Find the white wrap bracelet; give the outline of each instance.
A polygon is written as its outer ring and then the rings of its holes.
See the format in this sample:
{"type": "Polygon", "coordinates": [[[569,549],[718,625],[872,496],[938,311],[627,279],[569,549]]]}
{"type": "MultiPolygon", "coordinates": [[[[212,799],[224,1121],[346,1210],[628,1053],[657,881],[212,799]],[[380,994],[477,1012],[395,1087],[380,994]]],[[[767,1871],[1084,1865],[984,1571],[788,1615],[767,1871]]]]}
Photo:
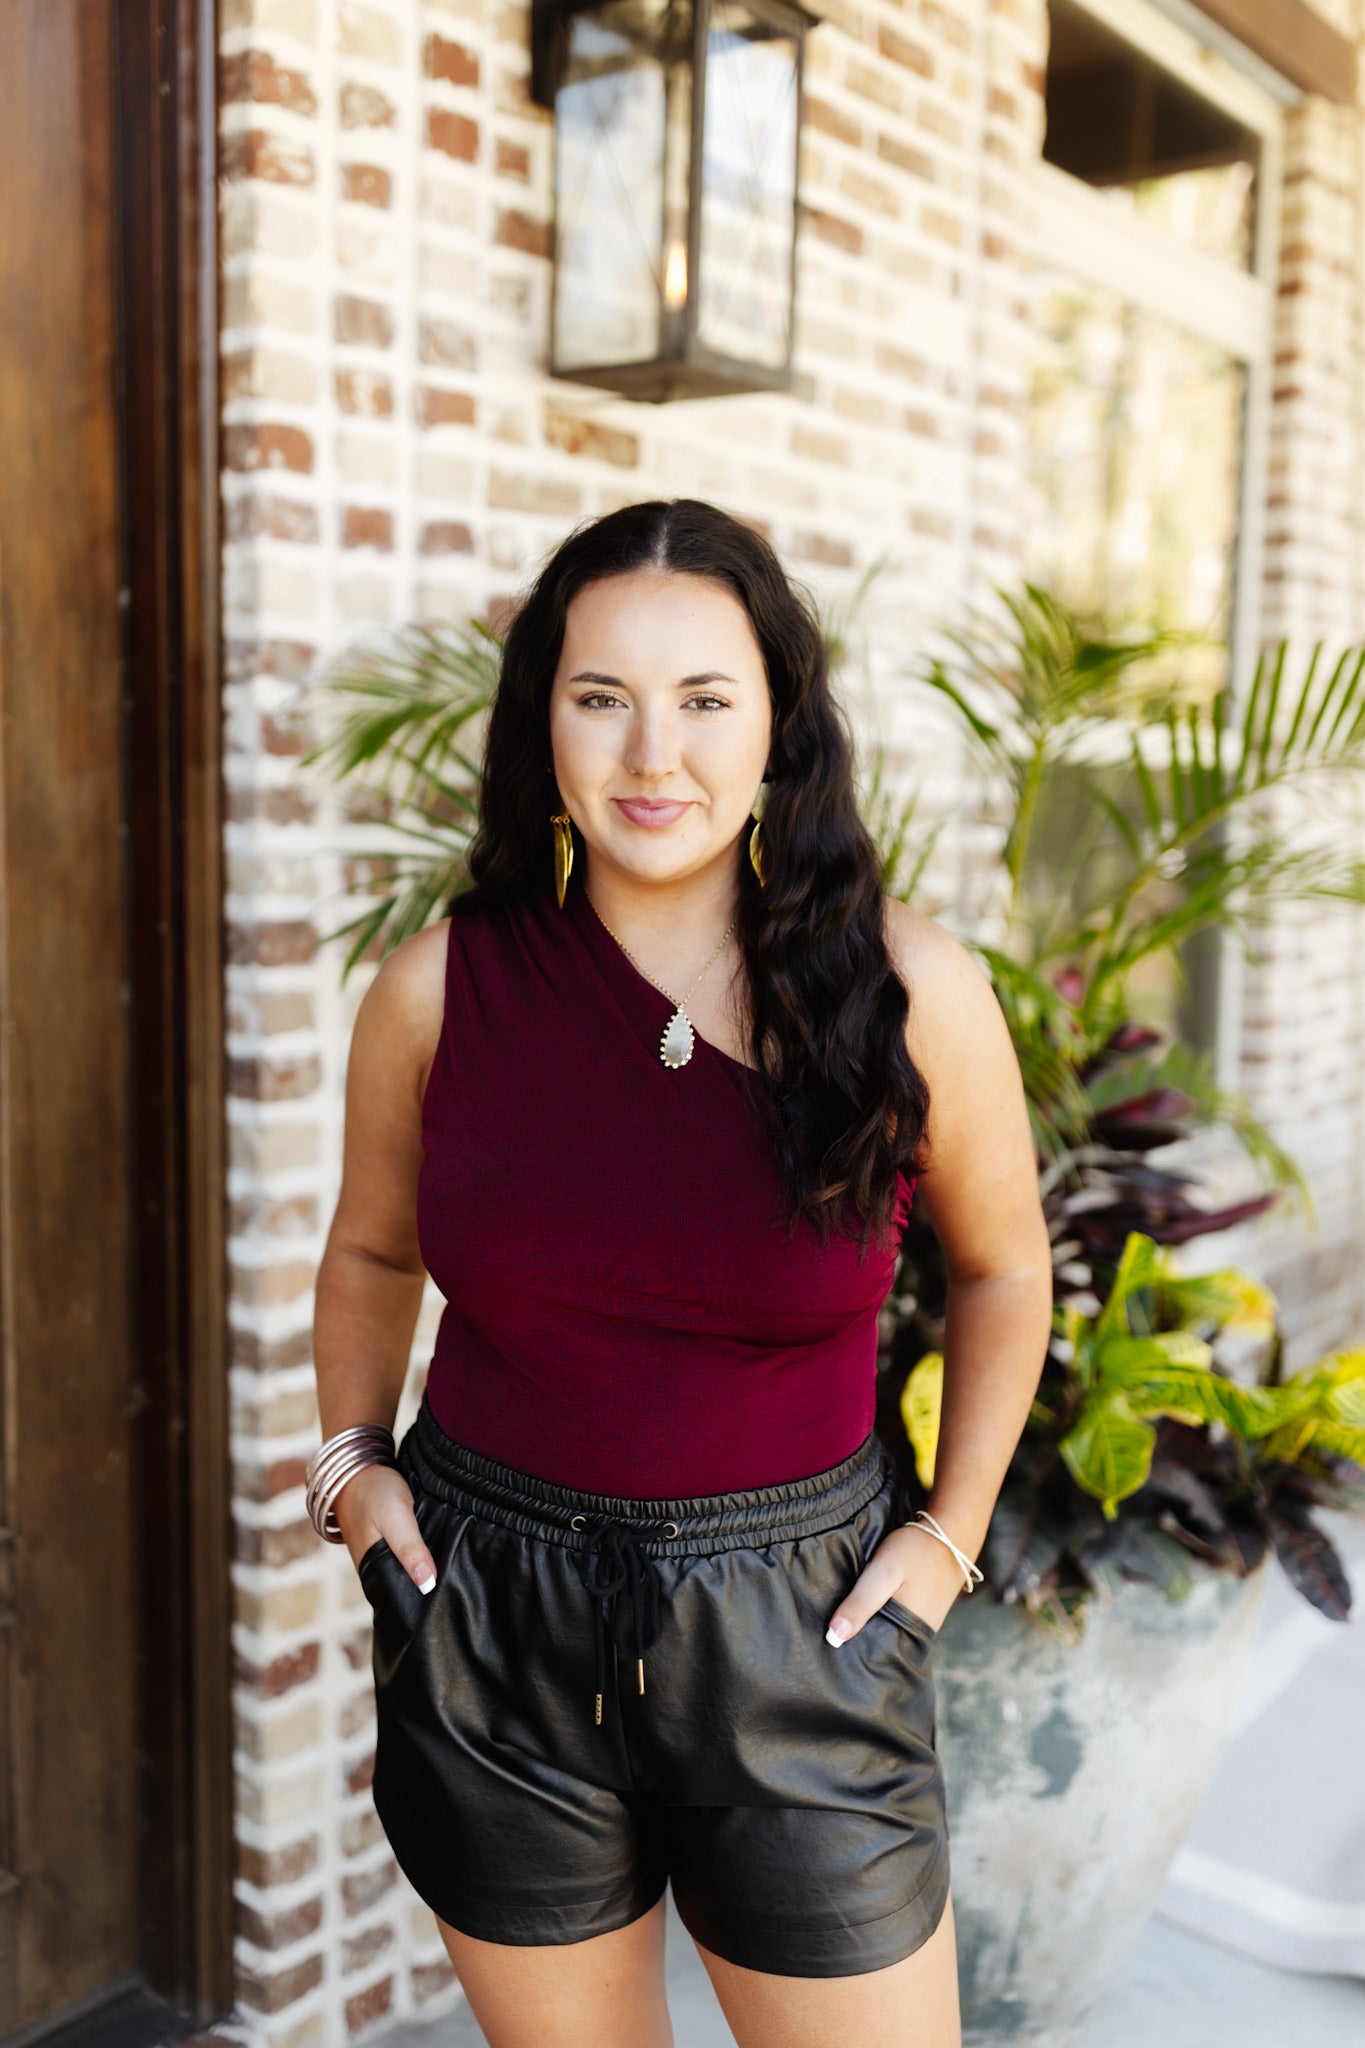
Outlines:
{"type": "Polygon", "coordinates": [[[909,1526],[921,1526],[951,1551],[963,1572],[966,1592],[969,1594],[975,1590],[975,1585],[983,1581],[984,1575],[972,1559],[954,1543],[931,1514],[924,1510],[919,1510],[909,1526]]]}

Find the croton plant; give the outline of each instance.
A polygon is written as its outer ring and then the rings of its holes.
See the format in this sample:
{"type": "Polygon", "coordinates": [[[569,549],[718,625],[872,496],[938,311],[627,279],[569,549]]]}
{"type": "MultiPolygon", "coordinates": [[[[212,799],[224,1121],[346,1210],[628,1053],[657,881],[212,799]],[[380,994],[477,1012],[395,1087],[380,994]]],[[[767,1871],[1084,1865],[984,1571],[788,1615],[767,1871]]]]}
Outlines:
{"type": "MultiPolygon", "coordinates": [[[[1190,1176],[1147,1156],[1189,1133],[1197,1105],[1141,1065],[1160,1037],[1145,1027],[1122,1026],[1074,1075],[1083,1099],[1093,1089],[1092,1111],[1062,1148],[1053,1143],[1039,1171],[1054,1256],[1054,1327],[1038,1393],[999,1497],[980,1561],[995,1595],[1074,1626],[1088,1595],[1126,1579],[1151,1582],[1177,1598],[1189,1589],[1193,1558],[1244,1577],[1273,1548],[1296,1588],[1332,1619],[1347,1618],[1350,1584],[1315,1510],[1326,1507],[1365,1510],[1365,1349],[1338,1351],[1290,1377],[1278,1377],[1282,1345],[1274,1296],[1262,1283],[1238,1270],[1181,1274],[1170,1248],[1258,1213],[1280,1197],[1274,1189],[1222,1210],[1198,1208],[1190,1176]],[[1111,1085],[1116,1069],[1130,1074],[1128,1095],[1111,1085]]],[[[943,1369],[944,1266],[933,1232],[911,1216],[883,1321],[878,1428],[916,1498],[932,1486],[943,1369]]]]}

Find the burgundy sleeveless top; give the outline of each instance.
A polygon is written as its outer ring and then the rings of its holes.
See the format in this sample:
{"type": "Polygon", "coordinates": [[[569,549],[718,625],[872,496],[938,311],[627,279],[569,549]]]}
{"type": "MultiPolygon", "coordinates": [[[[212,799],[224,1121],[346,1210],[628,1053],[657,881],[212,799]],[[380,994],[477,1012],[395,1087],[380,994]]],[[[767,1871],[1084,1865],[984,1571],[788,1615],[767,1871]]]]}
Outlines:
{"type": "Polygon", "coordinates": [[[423,1098],[417,1220],[422,1259],[446,1300],[426,1383],[434,1418],[461,1444],[528,1474],[596,1493],[671,1498],[748,1489],[821,1473],[856,1449],[873,1425],[877,1325],[915,1183],[901,1175],[894,1230],[866,1248],[834,1229],[825,1245],[807,1220],[788,1236],[789,1210],[764,1117],[772,1103],[763,1077],[698,1036],[691,1061],[676,1071],[663,1067],[658,1044],[674,1004],[635,968],[599,920],[576,879],[561,910],[548,891],[494,907],[455,902],[450,915],[443,1029],[423,1098]]]}

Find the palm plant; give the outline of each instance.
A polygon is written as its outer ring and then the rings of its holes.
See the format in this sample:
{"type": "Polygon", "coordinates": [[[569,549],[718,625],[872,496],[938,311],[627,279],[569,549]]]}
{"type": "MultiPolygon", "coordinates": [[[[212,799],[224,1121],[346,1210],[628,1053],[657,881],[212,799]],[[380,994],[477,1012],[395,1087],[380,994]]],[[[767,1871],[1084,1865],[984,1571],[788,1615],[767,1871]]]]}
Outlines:
{"type": "Polygon", "coordinates": [[[1026,581],[1020,593],[997,588],[1009,626],[979,614],[977,624],[944,635],[957,656],[926,659],[916,678],[954,711],[993,799],[1002,830],[1009,954],[1037,971],[1066,965],[1077,971],[1079,1021],[1092,1032],[1121,1005],[1132,970],[1156,953],[1172,960],[1195,934],[1219,925],[1244,936],[1258,916],[1294,900],[1365,901],[1365,863],[1338,845],[1306,845],[1277,819],[1276,801],[1311,788],[1318,801],[1365,762],[1365,647],[1347,649],[1329,666],[1318,641],[1301,682],[1286,678],[1287,641],[1261,653],[1243,701],[1227,685],[1187,701],[1178,682],[1161,679],[1173,653],[1203,636],[1171,632],[1121,639],[1086,621],[1041,587],[1026,581]],[[1042,854],[1048,810],[1060,812],[1069,853],[1061,877],[1042,854]]]}
{"type": "Polygon", "coordinates": [[[500,669],[501,640],[484,622],[440,628],[409,627],[384,649],[351,651],[324,682],[328,713],[324,737],[303,755],[303,765],[325,764],[336,781],[351,779],[359,798],[352,808],[382,825],[386,836],[366,860],[356,885],[377,898],[363,912],[326,936],[328,940],[356,934],[342,966],[342,980],[377,945],[381,956],[444,912],[446,904],[469,883],[464,862],[477,819],[479,759],[471,740],[492,700],[500,669]]]}

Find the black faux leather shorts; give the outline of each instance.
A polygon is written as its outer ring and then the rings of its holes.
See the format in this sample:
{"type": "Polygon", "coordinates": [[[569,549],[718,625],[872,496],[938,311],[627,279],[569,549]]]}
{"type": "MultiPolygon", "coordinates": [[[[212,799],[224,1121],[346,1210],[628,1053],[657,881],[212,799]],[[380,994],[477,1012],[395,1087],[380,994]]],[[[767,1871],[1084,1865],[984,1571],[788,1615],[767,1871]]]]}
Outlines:
{"type": "Polygon", "coordinates": [[[423,1596],[381,1536],[359,1558],[359,1577],[372,1608],[377,1727],[372,1798],[398,1863],[421,1898],[451,1927],[499,1944],[567,1944],[622,1927],[654,1906],[671,1880],[678,1915],[699,1943],[741,1967],[817,1978],[872,1971],[913,1953],[938,1926],[950,1880],[942,1774],[935,1750],[934,1629],[894,1599],[837,1649],[823,1635],[831,1614],[884,1533],[905,1518],[901,1483],[875,1434],[840,1464],[811,1477],[747,1491],[660,1501],[580,1493],[497,1464],[450,1439],[424,1398],[396,1451],[439,1582],[423,1596]]]}

